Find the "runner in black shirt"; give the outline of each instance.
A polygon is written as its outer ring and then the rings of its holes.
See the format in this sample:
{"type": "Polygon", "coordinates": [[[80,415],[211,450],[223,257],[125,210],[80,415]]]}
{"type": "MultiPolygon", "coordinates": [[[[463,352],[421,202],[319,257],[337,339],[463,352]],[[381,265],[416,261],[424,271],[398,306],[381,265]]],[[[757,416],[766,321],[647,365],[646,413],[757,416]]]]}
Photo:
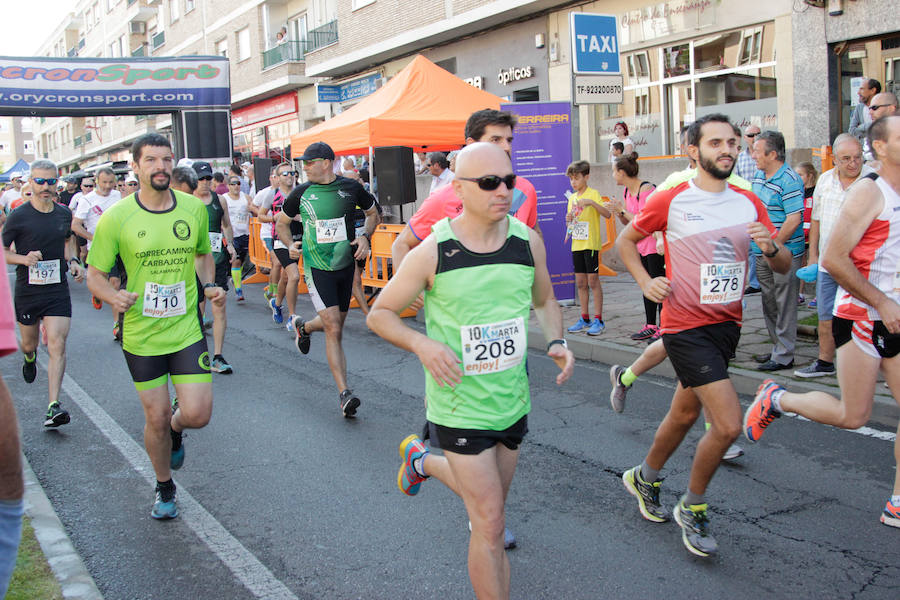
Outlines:
{"type": "Polygon", "coordinates": [[[71,271],[76,281],[83,281],[84,269],[75,257],[70,243],[72,214],[68,208],[53,201],[58,179],[58,169],[52,161],[40,159],[32,163],[29,181],[34,193],[31,200],[10,215],[2,231],[2,238],[7,264],[18,264],[14,298],[16,315],[21,335],[21,344],[24,354],[23,377],[28,384],[36,378],[36,354],[40,333],[40,322],[42,318],[48,338],[49,367],[49,405],[44,423],[44,427],[55,427],[70,422],[69,414],[59,405],[59,392],[65,368],[65,345],[70,326],[71,306],[66,273],[71,271]]]}

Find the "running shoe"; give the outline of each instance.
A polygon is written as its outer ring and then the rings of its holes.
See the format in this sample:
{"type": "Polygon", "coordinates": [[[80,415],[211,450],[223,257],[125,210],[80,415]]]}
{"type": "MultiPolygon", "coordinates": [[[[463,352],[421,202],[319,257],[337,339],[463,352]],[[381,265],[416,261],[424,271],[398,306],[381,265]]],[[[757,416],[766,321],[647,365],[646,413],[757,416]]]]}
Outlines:
{"type": "Polygon", "coordinates": [[[239,288],[235,290],[236,300],[238,302],[244,302],[245,298],[242,289],[239,288]]]}
{"type": "Polygon", "coordinates": [[[751,442],[757,442],[761,437],[764,431],[772,422],[776,418],[781,417],[781,412],[775,409],[772,400],[773,393],[785,389],[770,379],[766,379],[759,387],[754,400],[745,412],[743,424],[744,435],[751,442]]]}
{"type": "Polygon", "coordinates": [[[268,287],[264,287],[263,292],[266,304],[270,304],[270,302],[274,297],[274,296],[270,291],[268,287]]]}
{"type": "Polygon", "coordinates": [[[36,352],[33,352],[31,360],[29,360],[27,353],[24,357],[23,367],[22,368],[23,378],[26,383],[31,383],[35,380],[37,372],[36,361],[36,352]]]}
{"type": "Polygon", "coordinates": [[[567,331],[571,333],[579,332],[590,327],[591,323],[583,318],[579,318],[579,320],[573,325],[569,327],[567,331]]]}
{"type": "Polygon", "coordinates": [[[218,355],[213,358],[211,365],[211,371],[222,374],[230,374],[234,372],[231,366],[222,355],[218,355]]]}
{"type": "Polygon", "coordinates": [[[159,520],[172,519],[178,517],[178,512],[174,490],[169,498],[165,498],[158,483],[156,489],[155,501],[151,510],[151,517],[159,520]]]}
{"type": "Polygon", "coordinates": [[[673,512],[676,521],[682,530],[682,539],[685,546],[690,552],[698,556],[707,557],[717,552],[717,543],[715,539],[709,532],[709,519],[707,513],[708,506],[706,503],[688,506],[684,504],[684,497],[676,505],[673,512]]]}
{"type": "MultiPolygon", "coordinates": [[[[513,549],[517,547],[517,541],[515,535],[508,528],[504,528],[504,549],[508,550],[513,549]]],[[[468,529],[471,533],[472,529],[471,521],[468,521],[468,529]]]]}
{"type": "Polygon", "coordinates": [[[825,376],[834,375],[836,372],[834,365],[828,366],[822,365],[818,358],[815,362],[801,369],[794,370],[794,375],[799,377],[806,378],[822,377],[825,376]]]}
{"type": "Polygon", "coordinates": [[[292,313],[289,317],[285,322],[285,328],[289,331],[295,331],[294,324],[295,320],[299,318],[298,316],[292,313]]]}
{"type": "Polygon", "coordinates": [[[43,425],[48,428],[61,426],[70,422],[70,414],[60,406],[59,402],[53,402],[48,408],[43,425]]]}
{"type": "Polygon", "coordinates": [[[612,365],[609,372],[610,376],[611,388],[609,399],[612,407],[615,412],[620,413],[624,411],[627,392],[630,388],[621,382],[621,377],[625,370],[624,368],[618,365],[612,365]]]}
{"type": "Polygon", "coordinates": [[[296,334],[295,341],[296,346],[302,354],[308,354],[311,342],[311,335],[304,330],[305,322],[301,317],[297,316],[293,322],[296,334]]]}
{"type": "Polygon", "coordinates": [[[203,329],[206,330],[210,329],[213,325],[213,319],[211,315],[205,315],[203,316],[202,325],[203,329]]]}
{"type": "Polygon", "coordinates": [[[91,299],[93,308],[97,310],[101,310],[103,305],[102,306],[102,301],[95,296],[92,295],[91,299]]]}
{"type": "Polygon", "coordinates": [[[399,453],[403,461],[399,469],[397,479],[398,488],[406,495],[412,496],[418,493],[421,483],[425,481],[428,477],[422,476],[414,469],[413,464],[414,461],[427,455],[429,451],[420,438],[417,435],[413,434],[406,437],[399,445],[399,453]]]}
{"type": "Polygon", "coordinates": [[[627,491],[637,498],[640,512],[645,519],[652,522],[660,523],[669,521],[669,513],[659,502],[659,494],[661,486],[661,481],[650,483],[645,482],[640,476],[640,465],[624,472],[622,476],[623,483],[627,491]]]}
{"type": "Polygon", "coordinates": [[[277,305],[275,297],[269,300],[269,305],[272,311],[272,315],[273,321],[277,324],[282,324],[283,320],[282,307],[277,305]]]}
{"type": "Polygon", "coordinates": [[[812,299],[808,301],[807,306],[809,308],[817,308],[817,300],[816,298],[812,298],[812,299]]]}
{"type": "Polygon", "coordinates": [[[639,341],[650,339],[653,335],[658,329],[656,325],[647,324],[643,329],[638,332],[631,335],[630,337],[632,340],[639,341]]]}
{"type": "Polygon", "coordinates": [[[743,456],[744,452],[742,448],[736,444],[731,444],[725,453],[722,459],[726,461],[731,461],[743,456]]]}
{"type": "Polygon", "coordinates": [[[648,344],[653,342],[661,338],[661,330],[657,328],[657,329],[648,340],[647,339],[648,344]]]}
{"type": "Polygon", "coordinates": [[[888,526],[900,528],[900,505],[894,505],[889,498],[880,517],[880,522],[888,526]]]}
{"type": "Polygon", "coordinates": [[[357,409],[358,409],[361,403],[360,399],[349,389],[346,389],[339,394],[341,410],[345,418],[355,417],[357,409]]]}
{"type": "Polygon", "coordinates": [[[122,333],[120,324],[117,320],[114,324],[113,331],[114,341],[121,343],[122,341],[122,333]]]}
{"type": "Polygon", "coordinates": [[[183,432],[177,432],[173,429],[170,428],[172,447],[170,461],[170,468],[174,470],[178,470],[183,466],[185,458],[185,450],[183,444],[183,432]]]}
{"type": "Polygon", "coordinates": [[[798,296],[797,300],[797,304],[800,305],[804,305],[806,302],[805,298],[802,294],[798,296]]]}
{"type": "Polygon", "coordinates": [[[590,325],[587,330],[587,335],[594,336],[599,335],[604,332],[605,326],[604,322],[600,319],[595,318],[591,321],[590,325]]]}

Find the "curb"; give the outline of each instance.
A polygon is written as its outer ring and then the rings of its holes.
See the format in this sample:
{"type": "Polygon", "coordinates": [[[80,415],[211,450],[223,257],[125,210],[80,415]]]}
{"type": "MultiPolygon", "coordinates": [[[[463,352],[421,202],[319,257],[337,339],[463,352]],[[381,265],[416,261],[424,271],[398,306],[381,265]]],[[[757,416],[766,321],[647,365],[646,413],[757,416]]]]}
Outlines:
{"type": "Polygon", "coordinates": [[[71,542],[64,528],[29,464],[26,457],[22,454],[25,488],[24,502],[26,515],[30,518],[36,537],[61,588],[63,597],[67,599],[88,600],[103,600],[103,597],[71,542]]]}
{"type": "MultiPolygon", "coordinates": [[[[634,347],[600,339],[577,335],[565,334],[568,346],[577,359],[609,364],[628,365],[640,356],[641,350],[634,347]]],[[[837,386],[823,384],[732,366],[729,370],[731,380],[738,394],[753,396],[764,379],[772,378],[789,388],[793,392],[823,391],[839,396],[841,392],[837,386]]],[[[900,409],[891,395],[875,393],[870,422],[896,429],[900,420],[900,409]]],[[[539,327],[531,326],[529,330],[529,348],[545,351],[546,341],[539,327]]],[[[650,371],[655,375],[675,379],[676,375],[670,361],[666,360],[650,371]]]]}

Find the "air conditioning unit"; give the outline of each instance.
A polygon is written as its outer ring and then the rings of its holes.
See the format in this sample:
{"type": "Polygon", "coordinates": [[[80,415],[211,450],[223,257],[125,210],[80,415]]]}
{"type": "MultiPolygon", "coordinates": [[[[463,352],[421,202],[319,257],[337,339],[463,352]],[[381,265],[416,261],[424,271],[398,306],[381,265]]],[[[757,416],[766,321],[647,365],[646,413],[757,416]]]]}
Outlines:
{"type": "Polygon", "coordinates": [[[146,34],[146,22],[140,22],[130,21],[129,24],[129,32],[132,34],[146,34]]]}

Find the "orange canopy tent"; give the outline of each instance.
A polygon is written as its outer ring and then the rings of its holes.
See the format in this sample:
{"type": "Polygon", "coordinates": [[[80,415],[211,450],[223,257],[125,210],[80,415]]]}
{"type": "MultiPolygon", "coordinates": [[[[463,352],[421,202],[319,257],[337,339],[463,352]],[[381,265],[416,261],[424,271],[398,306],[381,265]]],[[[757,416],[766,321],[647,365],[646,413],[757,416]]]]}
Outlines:
{"type": "Polygon", "coordinates": [[[308,145],[317,141],[324,141],[338,154],[368,154],[371,148],[385,146],[410,146],[417,151],[448,150],[460,147],[464,142],[465,123],[471,113],[486,108],[499,109],[501,98],[476,88],[418,54],[413,61],[380,89],[351,108],[316,126],[292,136],[291,149],[293,156],[300,156],[308,145]]]}

